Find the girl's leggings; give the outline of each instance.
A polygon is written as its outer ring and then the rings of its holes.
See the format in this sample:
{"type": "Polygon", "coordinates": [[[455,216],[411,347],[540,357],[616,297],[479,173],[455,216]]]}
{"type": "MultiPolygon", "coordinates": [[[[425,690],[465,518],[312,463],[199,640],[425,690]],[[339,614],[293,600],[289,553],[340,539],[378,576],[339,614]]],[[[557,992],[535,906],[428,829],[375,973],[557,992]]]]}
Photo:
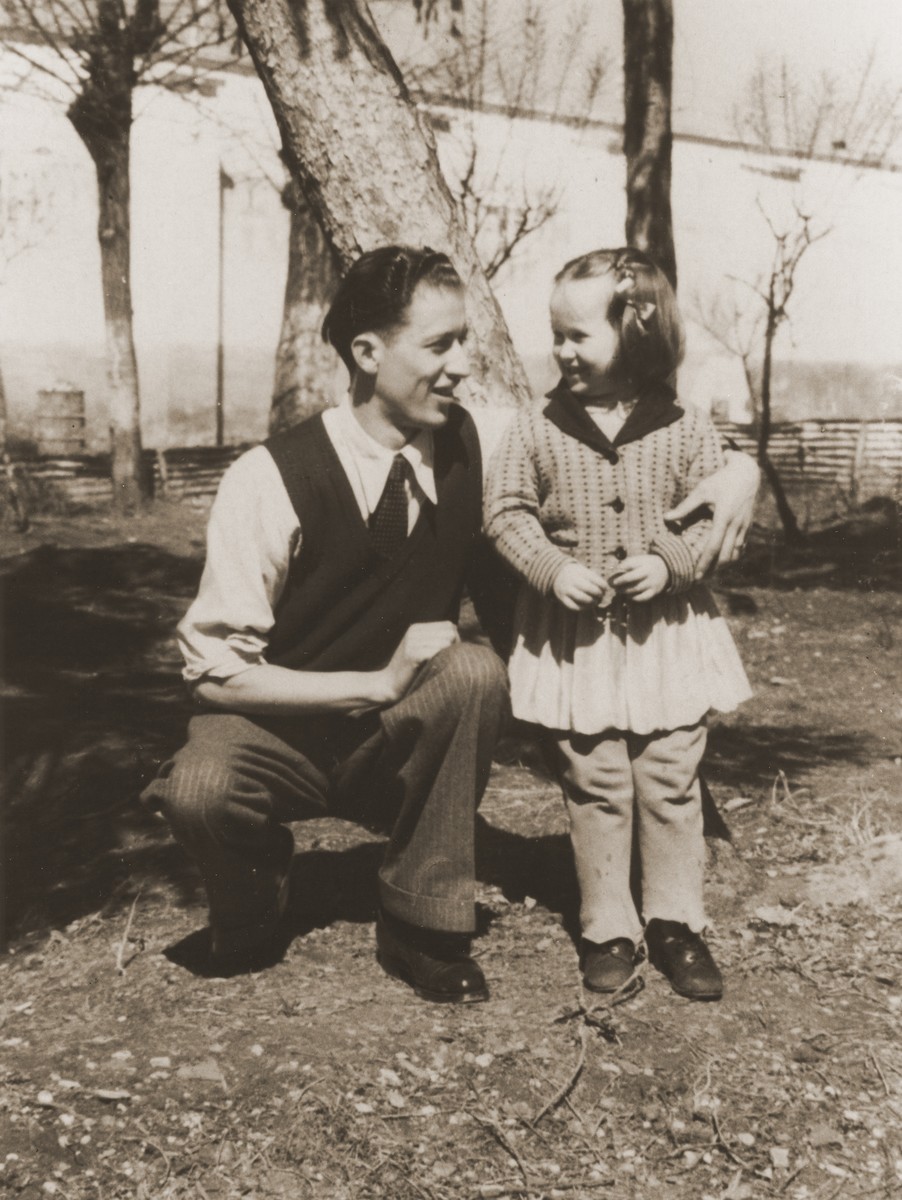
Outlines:
{"type": "Polygon", "coordinates": [[[698,773],[706,742],[706,726],[700,725],[643,735],[613,729],[597,735],[557,734],[555,740],[581,895],[581,925],[584,938],[598,944],[621,936],[638,942],[643,925],[630,888],[634,822],[637,830],[641,872],[642,918],[682,922],[698,933],[706,924],[703,899],[704,848],[701,794],[698,773]]]}

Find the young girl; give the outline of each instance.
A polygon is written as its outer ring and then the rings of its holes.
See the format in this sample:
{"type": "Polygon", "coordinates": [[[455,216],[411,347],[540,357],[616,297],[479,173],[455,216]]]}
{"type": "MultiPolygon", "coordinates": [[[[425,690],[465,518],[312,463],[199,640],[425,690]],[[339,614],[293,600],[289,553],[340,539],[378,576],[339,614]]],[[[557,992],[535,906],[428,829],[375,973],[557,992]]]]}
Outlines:
{"type": "Polygon", "coordinates": [[[637,830],[646,946],[677,992],[694,999],[721,997],[722,977],[704,941],[702,806],[698,770],[706,742],[705,717],[710,708],[729,712],[751,693],[730,633],[707,587],[695,581],[695,567],[710,522],[679,530],[667,528],[663,515],[723,462],[719,436],[708,418],[692,406],[678,406],[669,381],[683,354],[683,332],[674,294],[665,276],[643,253],[629,249],[593,252],[568,263],[556,277],[551,303],[554,355],[563,377],[544,404],[515,418],[498,449],[487,481],[486,518],[490,539],[523,580],[517,604],[510,676],[515,716],[548,729],[560,770],[581,892],[582,968],[585,985],[598,993],[614,991],[631,976],[644,929],[629,889],[634,822],[637,830]]]}

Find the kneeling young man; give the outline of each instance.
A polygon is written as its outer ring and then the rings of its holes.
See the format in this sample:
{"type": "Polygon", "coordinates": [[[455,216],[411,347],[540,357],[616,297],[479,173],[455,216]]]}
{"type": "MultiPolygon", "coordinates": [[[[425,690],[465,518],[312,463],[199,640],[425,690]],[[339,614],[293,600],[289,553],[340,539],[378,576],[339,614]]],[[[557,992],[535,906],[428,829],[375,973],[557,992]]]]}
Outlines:
{"type": "Polygon", "coordinates": [[[468,953],[474,922],[474,815],[488,778],[493,748],[509,709],[504,666],[489,648],[459,642],[456,621],[468,563],[481,526],[482,462],[473,421],[454,400],[454,390],[468,372],[464,294],[460,279],[445,254],[387,246],[363,256],[348,270],[326,318],[323,330],[350,370],[349,400],[248,451],[227,470],[211,513],[206,564],[197,598],[178,629],[188,678],[202,711],[190,721],[188,741],[145,793],[145,800],[159,807],[200,870],[209,896],[213,966],[226,974],[276,961],[286,946],[282,925],[294,842],[285,822],[334,814],[388,830],[389,840],[379,877],[378,956],[383,968],[432,1001],[473,1001],[488,997],[484,975],[468,953]]]}

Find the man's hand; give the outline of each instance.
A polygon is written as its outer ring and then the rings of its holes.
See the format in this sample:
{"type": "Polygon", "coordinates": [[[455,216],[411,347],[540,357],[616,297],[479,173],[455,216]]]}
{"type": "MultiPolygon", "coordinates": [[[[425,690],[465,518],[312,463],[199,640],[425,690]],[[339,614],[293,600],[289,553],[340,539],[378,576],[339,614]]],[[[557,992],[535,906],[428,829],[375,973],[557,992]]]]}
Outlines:
{"type": "Polygon", "coordinates": [[[447,621],[412,624],[408,629],[383,672],[386,689],[386,703],[394,703],[402,698],[422,665],[442,650],[459,641],[457,626],[447,621]]]}
{"type": "Polygon", "coordinates": [[[619,595],[624,596],[635,602],[645,602],[662,592],[668,584],[669,572],[663,559],[655,554],[629,556],[623,560],[616,572],[612,574],[610,580],[619,595]]]}
{"type": "Polygon", "coordinates": [[[697,485],[682,502],[665,514],[665,519],[671,521],[682,520],[705,504],[714,509],[712,526],[698,563],[698,574],[703,575],[715,561],[718,566],[733,561],[739,556],[751,524],[761,471],[750,457],[742,453],[731,452],[725,466],[697,485]]]}
{"type": "Polygon", "coordinates": [[[580,563],[574,562],[566,565],[559,571],[553,583],[553,592],[563,605],[573,611],[580,611],[591,607],[601,602],[606,604],[612,595],[610,586],[603,576],[580,563]]]}

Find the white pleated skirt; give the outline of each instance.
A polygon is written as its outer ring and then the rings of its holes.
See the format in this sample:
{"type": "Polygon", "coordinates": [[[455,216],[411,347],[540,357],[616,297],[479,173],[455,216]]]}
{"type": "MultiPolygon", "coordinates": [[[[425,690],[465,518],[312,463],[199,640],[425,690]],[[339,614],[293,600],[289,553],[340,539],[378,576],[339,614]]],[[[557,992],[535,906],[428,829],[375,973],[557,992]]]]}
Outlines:
{"type": "Polygon", "coordinates": [[[641,604],[618,600],[606,616],[568,610],[553,597],[543,597],[530,588],[522,588],[516,612],[516,640],[509,667],[514,716],[549,728],[591,735],[613,729],[645,734],[697,724],[710,711],[730,712],[753,694],[731,634],[707,586],[699,584],[680,595],[663,594],[641,604]]]}

